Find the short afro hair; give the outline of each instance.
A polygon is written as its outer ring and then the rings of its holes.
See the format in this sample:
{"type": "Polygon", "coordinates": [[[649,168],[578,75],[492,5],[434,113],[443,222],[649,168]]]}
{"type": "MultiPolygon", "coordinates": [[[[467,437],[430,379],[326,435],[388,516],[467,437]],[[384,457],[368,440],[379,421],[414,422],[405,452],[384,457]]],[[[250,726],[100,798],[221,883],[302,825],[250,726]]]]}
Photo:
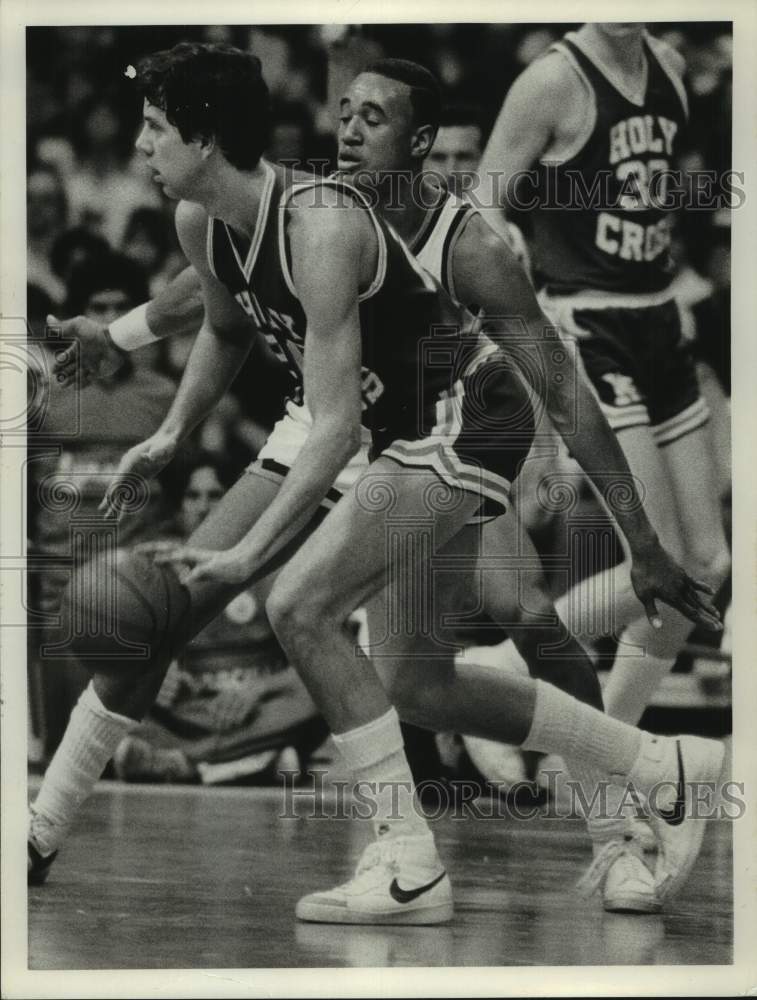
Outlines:
{"type": "Polygon", "coordinates": [[[435,76],[425,67],[409,60],[393,58],[385,58],[373,62],[362,71],[372,73],[403,83],[410,88],[410,100],[413,112],[413,121],[416,126],[429,125],[436,131],[438,129],[442,102],[440,85],[435,76]]]}
{"type": "Polygon", "coordinates": [[[226,44],[191,43],[181,42],[171,49],[157,52],[144,58],[137,66],[135,79],[141,94],[150,103],[164,112],[169,122],[176,127],[185,143],[200,139],[214,139],[229,163],[241,170],[250,170],[256,166],[269,141],[271,125],[271,105],[269,91],[262,76],[260,61],[252,54],[226,44]]]}

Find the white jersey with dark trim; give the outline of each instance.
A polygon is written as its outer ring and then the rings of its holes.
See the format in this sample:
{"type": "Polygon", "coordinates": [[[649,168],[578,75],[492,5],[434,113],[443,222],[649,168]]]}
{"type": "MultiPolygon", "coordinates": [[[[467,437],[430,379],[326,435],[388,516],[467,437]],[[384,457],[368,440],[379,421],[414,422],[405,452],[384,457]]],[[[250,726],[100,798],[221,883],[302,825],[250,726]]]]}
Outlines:
{"type": "Polygon", "coordinates": [[[454,280],[454,250],[456,243],[476,209],[452,193],[440,191],[440,199],[437,205],[429,210],[418,232],[408,244],[409,248],[419,262],[445,289],[455,301],[459,301],[454,280]]]}

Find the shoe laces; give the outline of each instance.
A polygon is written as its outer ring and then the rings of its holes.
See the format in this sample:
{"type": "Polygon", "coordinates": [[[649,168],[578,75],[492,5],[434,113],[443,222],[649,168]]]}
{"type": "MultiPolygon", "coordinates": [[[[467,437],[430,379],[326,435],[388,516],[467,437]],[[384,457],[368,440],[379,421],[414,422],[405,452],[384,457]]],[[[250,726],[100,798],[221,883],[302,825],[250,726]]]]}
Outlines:
{"type": "Polygon", "coordinates": [[[397,838],[384,838],[371,843],[364,852],[357,867],[356,875],[360,875],[380,866],[392,870],[398,869],[398,855],[403,843],[397,838]]]}
{"type": "Polygon", "coordinates": [[[359,860],[355,874],[349,881],[338,887],[342,891],[355,891],[371,885],[385,878],[387,874],[396,875],[399,871],[398,857],[403,843],[397,838],[385,838],[369,844],[359,860]]]}
{"type": "MultiPolygon", "coordinates": [[[[42,857],[47,857],[56,849],[49,843],[53,834],[53,824],[47,819],[31,808],[29,814],[28,838],[37,851],[42,857]]],[[[66,827],[58,827],[56,832],[60,835],[61,831],[65,831],[66,827]]]]}
{"type": "Polygon", "coordinates": [[[614,839],[606,843],[594,858],[588,870],[579,880],[576,887],[580,895],[588,897],[600,891],[603,887],[610,869],[617,864],[624,879],[630,879],[637,876],[639,862],[643,863],[640,857],[640,848],[633,838],[628,837],[623,839],[614,839]]]}

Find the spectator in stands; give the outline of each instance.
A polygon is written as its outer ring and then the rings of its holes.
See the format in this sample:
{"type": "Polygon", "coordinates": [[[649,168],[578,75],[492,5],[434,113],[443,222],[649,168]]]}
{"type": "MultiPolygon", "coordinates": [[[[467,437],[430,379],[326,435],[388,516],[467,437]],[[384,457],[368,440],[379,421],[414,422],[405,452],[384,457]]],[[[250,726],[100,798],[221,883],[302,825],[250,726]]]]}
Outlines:
{"type": "MultiPolygon", "coordinates": [[[[191,642],[179,660],[171,664],[155,706],[137,730],[124,739],[116,753],[113,766],[118,777],[126,781],[179,782],[247,782],[277,781],[277,766],[295,769],[304,766],[311,752],[323,742],[327,729],[293,668],[289,667],[264,613],[265,581],[236,596],[221,615],[191,642]]],[[[198,457],[193,465],[184,468],[183,487],[175,517],[163,527],[166,540],[184,539],[193,532],[210,512],[229,486],[228,467],[208,455],[198,457]]]]}
{"type": "MultiPolygon", "coordinates": [[[[462,197],[470,189],[483,151],[486,135],[479,112],[473,105],[455,104],[444,108],[440,117],[440,124],[434,144],[424,164],[426,171],[438,174],[451,190],[462,197]]],[[[501,227],[500,235],[507,240],[516,256],[528,271],[531,267],[525,240],[518,226],[512,221],[496,218],[497,225],[501,227]]],[[[494,220],[489,212],[486,220],[492,225],[494,220]]],[[[472,197],[475,204],[475,192],[471,191],[472,197]]]]}
{"type": "Polygon", "coordinates": [[[110,253],[110,246],[104,238],[93,233],[82,226],[76,226],[62,232],[54,242],[51,253],[51,263],[53,271],[68,289],[74,270],[83,270],[89,262],[107,257],[110,253]]]}
{"type": "Polygon", "coordinates": [[[116,107],[106,97],[98,96],[83,110],[81,132],[78,145],[79,167],[68,180],[68,194],[74,223],[82,224],[107,240],[113,249],[121,245],[129,217],[136,207],[143,206],[160,208],[162,201],[157,186],[148,187],[143,178],[134,174],[129,168],[128,161],[132,144],[132,136],[124,133],[120,115],[116,107]]]}
{"type": "MultiPolygon", "coordinates": [[[[77,394],[59,387],[55,381],[48,384],[42,425],[37,429],[34,440],[47,446],[29,451],[29,495],[35,499],[36,513],[32,543],[37,556],[72,559],[73,535],[79,532],[81,544],[118,545],[152,536],[162,515],[160,488],[150,489],[143,506],[117,524],[105,522],[97,507],[124,451],[157,430],[175,392],[174,382],[154,369],[155,356],[148,347],[130,356],[129,363],[106,384],[92,384],[77,394]]],[[[108,254],[75,268],[70,281],[67,309],[107,323],[147,298],[146,279],[138,267],[122,255],[108,254]]],[[[87,682],[83,669],[65,659],[46,656],[44,680],[47,703],[49,750],[54,749],[74,700],[87,682]]],[[[32,612],[55,613],[70,571],[59,565],[30,575],[30,591],[37,593],[32,612]]],[[[33,344],[41,371],[50,371],[50,353],[57,345],[52,334],[43,343],[33,344]]],[[[33,629],[33,613],[30,626],[37,649],[45,640],[44,629],[33,629]]]]}
{"type": "Polygon", "coordinates": [[[53,167],[38,163],[29,172],[27,179],[27,282],[41,291],[57,306],[62,304],[65,294],[65,284],[53,270],[51,259],[54,242],[67,225],[68,203],[63,183],[58,173],[53,167]]]}
{"type": "Polygon", "coordinates": [[[131,213],[125,231],[122,248],[122,252],[141,267],[148,275],[151,298],[155,296],[167,282],[186,266],[186,260],[177,247],[173,222],[165,212],[154,208],[138,207],[131,213]]]}

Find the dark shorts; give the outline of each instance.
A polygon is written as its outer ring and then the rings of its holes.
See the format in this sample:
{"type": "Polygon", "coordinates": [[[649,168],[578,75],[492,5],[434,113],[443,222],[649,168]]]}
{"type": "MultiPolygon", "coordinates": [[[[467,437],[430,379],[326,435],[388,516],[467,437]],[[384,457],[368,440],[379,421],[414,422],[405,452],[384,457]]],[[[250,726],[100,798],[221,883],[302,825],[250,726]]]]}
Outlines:
{"type": "Polygon", "coordinates": [[[608,305],[600,298],[594,302],[579,294],[573,303],[570,298],[541,299],[545,310],[566,335],[576,337],[584,368],[595,390],[611,427],[616,430],[650,425],[657,445],[667,445],[704,425],[709,418],[709,409],[700,394],[691,348],[683,339],[678,308],[674,300],[632,307],[608,305]]]}
{"type": "Polygon", "coordinates": [[[434,405],[423,413],[419,435],[418,415],[408,413],[407,418],[382,432],[375,434],[371,457],[386,456],[406,467],[434,470],[441,480],[452,487],[481,495],[481,506],[474,520],[483,520],[502,514],[508,506],[511,485],[530,450],[535,432],[535,420],[529,392],[508,358],[497,351],[472,364],[451,389],[438,396],[434,405]]]}

